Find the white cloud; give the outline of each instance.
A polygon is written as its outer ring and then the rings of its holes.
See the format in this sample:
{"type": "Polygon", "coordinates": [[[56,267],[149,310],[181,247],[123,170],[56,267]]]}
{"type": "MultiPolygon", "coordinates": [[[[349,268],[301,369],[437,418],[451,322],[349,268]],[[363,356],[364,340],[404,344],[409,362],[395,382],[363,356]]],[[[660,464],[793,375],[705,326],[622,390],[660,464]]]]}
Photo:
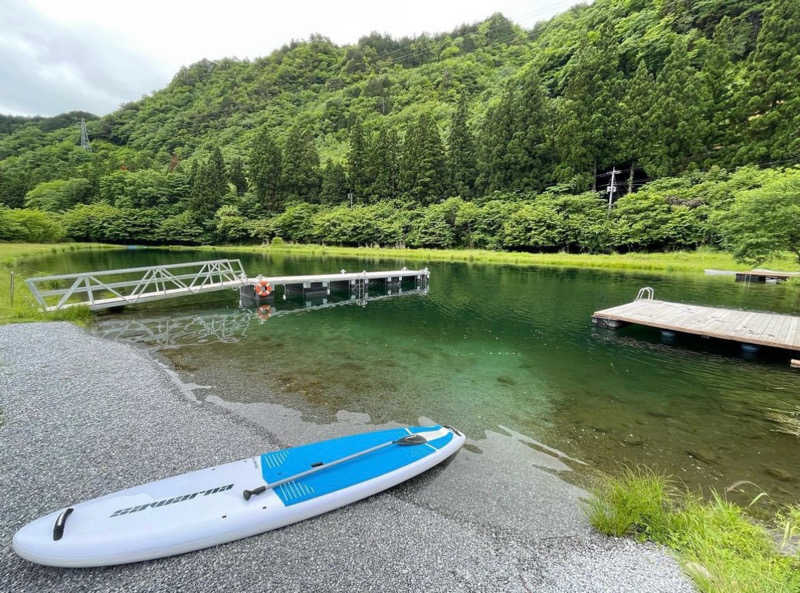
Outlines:
{"type": "Polygon", "coordinates": [[[180,67],[200,60],[227,57],[252,58],[265,55],[293,39],[303,39],[317,32],[340,44],[352,43],[373,30],[396,37],[448,31],[461,24],[475,22],[499,11],[526,28],[567,8],[576,0],[544,0],[537,2],[510,0],[491,2],[476,0],[409,0],[392,3],[361,0],[287,3],[228,0],[224,3],[141,0],[132,3],[109,0],[32,0],[26,5],[20,0],[0,0],[0,106],[17,113],[40,113],[50,115],[73,109],[83,109],[102,114],[165,85],[180,67]]]}

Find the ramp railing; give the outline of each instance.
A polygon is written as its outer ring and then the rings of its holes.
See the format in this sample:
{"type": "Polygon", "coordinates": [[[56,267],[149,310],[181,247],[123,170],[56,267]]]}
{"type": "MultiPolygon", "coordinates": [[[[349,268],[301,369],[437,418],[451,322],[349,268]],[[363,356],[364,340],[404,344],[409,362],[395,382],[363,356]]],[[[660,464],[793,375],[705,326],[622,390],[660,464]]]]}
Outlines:
{"type": "Polygon", "coordinates": [[[53,311],[77,305],[88,305],[92,310],[123,306],[138,303],[238,287],[246,283],[247,277],[239,259],[220,259],[205,261],[88,272],[40,277],[26,279],[27,285],[42,308],[47,311],[53,311]]]}

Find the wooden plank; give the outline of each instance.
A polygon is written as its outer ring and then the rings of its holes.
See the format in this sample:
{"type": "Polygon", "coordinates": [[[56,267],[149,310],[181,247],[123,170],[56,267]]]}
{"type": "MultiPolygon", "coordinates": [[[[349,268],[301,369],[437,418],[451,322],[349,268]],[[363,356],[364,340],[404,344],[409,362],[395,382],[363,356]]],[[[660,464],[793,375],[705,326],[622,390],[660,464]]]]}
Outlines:
{"type": "Polygon", "coordinates": [[[745,343],[749,343],[795,350],[800,350],[800,317],[795,316],[692,305],[671,302],[642,299],[631,303],[595,312],[593,317],[647,326],[745,343]]]}

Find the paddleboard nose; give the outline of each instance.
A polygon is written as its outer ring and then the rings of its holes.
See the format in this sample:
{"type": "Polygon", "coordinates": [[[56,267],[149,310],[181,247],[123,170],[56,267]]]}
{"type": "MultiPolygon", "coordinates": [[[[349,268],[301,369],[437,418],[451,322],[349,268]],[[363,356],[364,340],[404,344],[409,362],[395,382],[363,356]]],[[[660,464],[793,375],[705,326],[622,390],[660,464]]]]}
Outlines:
{"type": "Polygon", "coordinates": [[[57,514],[53,514],[28,523],[16,532],[12,539],[12,549],[21,557],[32,562],[40,562],[45,557],[49,556],[48,551],[49,544],[54,543],[58,543],[52,540],[52,527],[57,514]],[[51,528],[48,530],[46,526],[49,522],[51,528]]]}
{"type": "Polygon", "coordinates": [[[12,539],[12,548],[17,555],[29,561],[41,564],[67,567],[76,565],[68,560],[68,556],[76,554],[75,540],[70,541],[70,523],[69,518],[72,513],[72,509],[68,508],[48,514],[25,525],[16,532],[12,539]]]}

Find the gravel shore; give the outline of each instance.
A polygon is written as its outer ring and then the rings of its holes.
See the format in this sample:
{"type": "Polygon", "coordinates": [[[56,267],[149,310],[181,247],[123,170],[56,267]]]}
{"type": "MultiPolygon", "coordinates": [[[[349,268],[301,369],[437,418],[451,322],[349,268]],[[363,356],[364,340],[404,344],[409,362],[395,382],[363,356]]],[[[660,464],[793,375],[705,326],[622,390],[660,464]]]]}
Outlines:
{"type": "MultiPolygon", "coordinates": [[[[154,591],[333,591],[403,591],[637,592],[690,592],[695,590],[665,550],[592,533],[578,505],[585,492],[558,479],[554,459],[541,452],[541,463],[502,467],[492,464],[492,473],[482,474],[481,455],[463,450],[453,461],[397,488],[334,512],[277,531],[182,556],[104,569],[55,569],[33,565],[17,557],[10,548],[12,534],[26,522],[69,504],[148,481],[273,450],[291,442],[276,425],[258,421],[258,414],[277,414],[266,404],[239,410],[207,391],[203,401],[193,400],[171,374],[146,353],[128,345],[93,337],[67,322],[0,326],[0,473],[3,487],[0,491],[0,592],[96,591],[135,592],[154,591]],[[528,506],[515,503],[529,498],[536,503],[528,506]]],[[[490,436],[476,443],[485,451],[507,446],[508,439],[490,436]]]]}

